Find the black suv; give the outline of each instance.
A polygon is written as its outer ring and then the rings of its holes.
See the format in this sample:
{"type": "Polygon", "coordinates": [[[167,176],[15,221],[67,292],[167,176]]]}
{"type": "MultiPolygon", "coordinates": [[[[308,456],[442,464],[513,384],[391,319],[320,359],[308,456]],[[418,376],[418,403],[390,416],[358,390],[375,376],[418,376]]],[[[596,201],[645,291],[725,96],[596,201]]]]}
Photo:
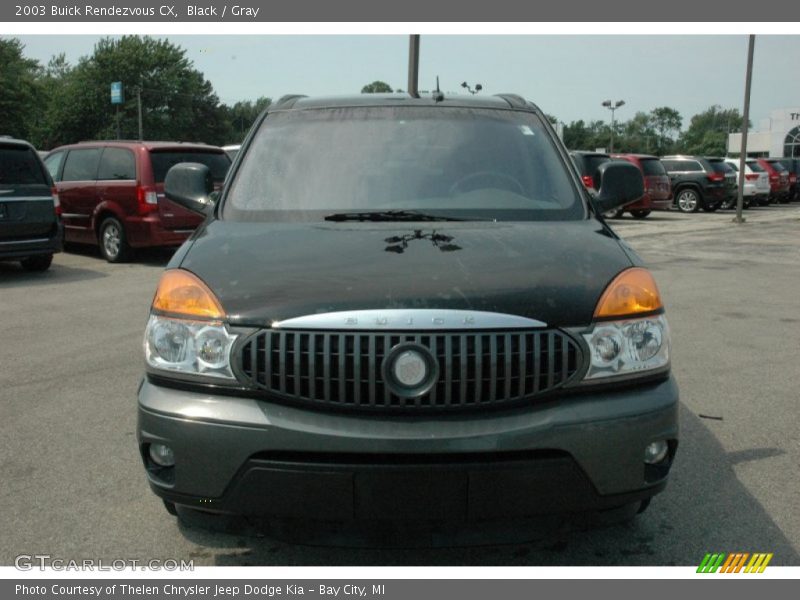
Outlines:
{"type": "Polygon", "coordinates": [[[367,94],[342,98],[285,97],[261,115],[252,128],[215,203],[209,168],[197,163],[175,165],[166,176],[165,193],[171,200],[207,216],[205,221],[173,257],[157,286],[144,336],[145,376],[138,393],[138,444],[151,487],[173,513],[191,510],[330,520],[373,519],[478,520],[617,507],[641,510],[665,485],[678,442],[678,388],[670,373],[669,331],[658,288],[639,256],[597,216],[644,195],[640,169],[627,162],[607,162],[597,169],[597,195],[590,196],[543,112],[518,96],[460,97],[367,94]]]}
{"type": "Polygon", "coordinates": [[[0,136],[0,260],[20,261],[23,268],[33,271],[43,271],[49,268],[54,253],[62,251],[63,229],[58,214],[60,210],[58,197],[55,192],[52,180],[36,150],[28,142],[0,136]]]}
{"type": "Polygon", "coordinates": [[[695,156],[684,156],[665,156],[661,160],[670,177],[676,207],[681,211],[687,213],[698,212],[701,208],[708,212],[713,212],[726,203],[731,203],[736,196],[736,173],[725,163],[724,158],[710,158],[695,156]]]}

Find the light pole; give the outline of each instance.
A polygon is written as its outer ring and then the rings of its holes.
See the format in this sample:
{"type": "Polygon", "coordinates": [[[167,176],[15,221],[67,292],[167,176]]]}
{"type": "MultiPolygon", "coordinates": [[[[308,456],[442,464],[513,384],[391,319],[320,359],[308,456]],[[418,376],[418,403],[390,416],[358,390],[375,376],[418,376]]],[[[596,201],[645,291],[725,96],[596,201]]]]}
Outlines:
{"type": "Polygon", "coordinates": [[[615,118],[615,110],[625,104],[625,100],[620,100],[612,102],[611,100],[604,101],[601,105],[611,110],[611,126],[610,145],[609,154],[613,153],[614,147],[614,140],[615,118]]]}

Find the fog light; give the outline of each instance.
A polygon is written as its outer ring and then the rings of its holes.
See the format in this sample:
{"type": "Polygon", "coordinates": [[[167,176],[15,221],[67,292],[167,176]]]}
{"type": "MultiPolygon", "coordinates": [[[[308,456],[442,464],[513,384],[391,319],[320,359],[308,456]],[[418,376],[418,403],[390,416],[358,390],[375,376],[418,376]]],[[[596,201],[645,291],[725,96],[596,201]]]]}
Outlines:
{"type": "Polygon", "coordinates": [[[656,464],[661,462],[666,458],[668,450],[668,445],[666,441],[662,440],[661,441],[657,441],[650,444],[645,448],[644,457],[644,462],[647,464],[656,464]]]}
{"type": "Polygon", "coordinates": [[[173,450],[169,446],[158,443],[150,444],[149,452],[149,456],[154,463],[162,467],[167,467],[174,466],[175,463],[173,450]]]}

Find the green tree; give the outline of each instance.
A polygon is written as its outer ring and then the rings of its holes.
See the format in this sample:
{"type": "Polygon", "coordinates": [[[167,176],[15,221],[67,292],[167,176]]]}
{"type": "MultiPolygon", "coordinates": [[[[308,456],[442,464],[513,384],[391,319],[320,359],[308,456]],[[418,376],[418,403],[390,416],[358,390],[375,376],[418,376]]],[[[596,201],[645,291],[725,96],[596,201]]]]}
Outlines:
{"type": "Polygon", "coordinates": [[[239,141],[243,140],[246,134],[257,118],[265,109],[271,105],[271,99],[267,97],[259,97],[255,102],[249,101],[242,101],[238,102],[231,107],[226,107],[227,111],[227,119],[234,134],[234,138],[230,141],[238,140],[239,141]]]}
{"type": "Polygon", "coordinates": [[[24,47],[18,39],[11,39],[0,39],[0,117],[2,121],[0,133],[26,139],[30,137],[41,109],[41,99],[38,79],[42,69],[37,61],[25,58],[23,54],[24,47]]]}
{"type": "Polygon", "coordinates": [[[52,57],[40,75],[39,82],[41,97],[41,110],[40,115],[31,130],[30,139],[40,149],[50,149],[59,143],[58,132],[60,128],[57,119],[63,105],[71,101],[70,97],[65,93],[68,88],[68,84],[72,71],[72,67],[66,60],[65,55],[62,53],[52,57]]]}
{"type": "Polygon", "coordinates": [[[135,139],[138,135],[137,88],[141,95],[144,138],[205,142],[216,144],[226,143],[234,135],[231,126],[211,85],[186,57],[186,51],[168,41],[136,36],[125,36],[116,40],[105,38],[98,42],[91,56],[82,58],[77,65],[66,74],[62,83],[62,93],[66,101],[58,104],[50,115],[54,144],[94,138],[106,139],[116,137],[116,107],[110,104],[110,84],[115,81],[123,82],[125,102],[118,107],[122,137],[135,139]]]}
{"type": "Polygon", "coordinates": [[[362,87],[361,92],[362,94],[367,93],[390,93],[394,90],[386,83],[380,80],[376,80],[371,83],[366,85],[362,87]]]}
{"type": "Polygon", "coordinates": [[[689,127],[680,138],[679,144],[682,151],[691,154],[710,156],[717,155],[725,155],[727,148],[727,141],[728,133],[741,131],[743,119],[738,109],[724,109],[718,105],[713,105],[706,110],[692,117],[689,127]]]}
{"type": "Polygon", "coordinates": [[[669,107],[659,107],[654,109],[650,113],[650,117],[653,128],[658,132],[658,142],[655,154],[664,155],[672,152],[675,141],[672,135],[679,133],[682,123],[682,117],[678,111],[669,107]]]}
{"type": "Polygon", "coordinates": [[[652,153],[655,149],[657,135],[652,123],[650,115],[640,111],[635,114],[629,121],[617,123],[617,130],[615,133],[614,151],[621,153],[652,153]]]}

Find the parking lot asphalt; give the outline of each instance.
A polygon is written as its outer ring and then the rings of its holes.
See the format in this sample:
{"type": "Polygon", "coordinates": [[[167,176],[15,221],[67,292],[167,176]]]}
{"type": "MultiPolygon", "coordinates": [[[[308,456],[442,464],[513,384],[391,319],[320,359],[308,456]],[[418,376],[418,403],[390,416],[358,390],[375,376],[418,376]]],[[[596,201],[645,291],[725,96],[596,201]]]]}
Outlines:
{"type": "Polygon", "coordinates": [[[611,224],[642,256],[656,274],[667,308],[673,343],[673,368],[681,390],[681,443],[668,488],[634,522],[612,525],[584,524],[568,521],[535,525],[467,537],[438,532],[386,537],[387,531],[353,537],[335,532],[326,539],[301,526],[288,535],[245,527],[222,532],[178,523],[148,489],[135,444],[136,390],[143,371],[141,339],[153,290],[170,253],[151,252],[129,264],[109,265],[91,250],[57,255],[50,272],[29,274],[10,263],[0,263],[0,493],[1,565],[12,565],[18,554],[44,554],[63,559],[186,559],[198,565],[697,565],[706,552],[773,552],[773,565],[800,565],[800,479],[800,435],[797,386],[800,344],[800,205],[749,209],[745,225],[733,225],[731,212],[704,214],[655,213],[642,222],[626,217],[611,224]]]}

